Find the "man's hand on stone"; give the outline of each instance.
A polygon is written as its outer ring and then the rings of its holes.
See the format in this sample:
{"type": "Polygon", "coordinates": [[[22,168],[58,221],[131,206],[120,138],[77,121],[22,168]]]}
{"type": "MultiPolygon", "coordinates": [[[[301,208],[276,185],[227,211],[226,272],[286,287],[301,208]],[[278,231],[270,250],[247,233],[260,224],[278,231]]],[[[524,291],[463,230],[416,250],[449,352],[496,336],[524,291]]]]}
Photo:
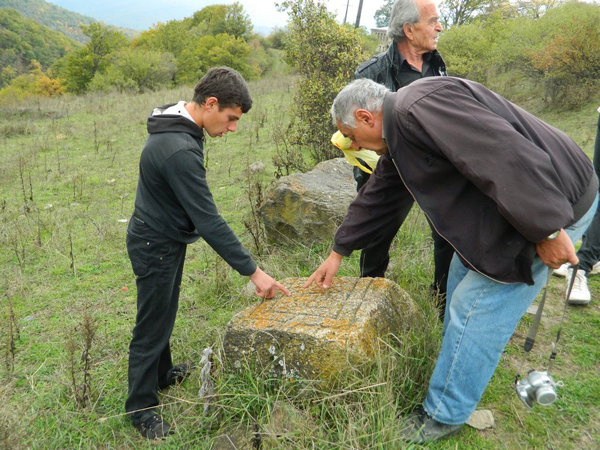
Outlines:
{"type": "Polygon", "coordinates": [[[289,290],[285,286],[278,282],[259,268],[258,266],[255,273],[250,276],[250,279],[255,286],[256,286],[255,293],[257,296],[263,299],[269,299],[274,297],[277,289],[289,296],[290,294],[289,290]]]}
{"type": "Polygon", "coordinates": [[[313,281],[320,287],[326,289],[331,286],[333,278],[339,270],[343,257],[343,256],[333,251],[332,251],[329,256],[310,277],[309,277],[304,286],[306,288],[310,286],[313,281]]]}
{"type": "Polygon", "coordinates": [[[563,264],[568,262],[573,265],[577,264],[579,261],[576,255],[574,247],[569,237],[565,231],[561,229],[559,236],[555,239],[551,240],[544,240],[536,244],[536,250],[543,263],[553,269],[557,269],[563,264]]]}

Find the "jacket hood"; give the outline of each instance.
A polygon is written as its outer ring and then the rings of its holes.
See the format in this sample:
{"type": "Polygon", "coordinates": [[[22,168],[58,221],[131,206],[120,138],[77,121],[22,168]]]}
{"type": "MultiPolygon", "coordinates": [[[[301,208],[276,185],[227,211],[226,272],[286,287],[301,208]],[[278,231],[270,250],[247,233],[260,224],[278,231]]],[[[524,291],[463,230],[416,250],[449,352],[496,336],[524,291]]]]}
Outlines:
{"type": "Polygon", "coordinates": [[[183,116],[172,114],[162,114],[162,111],[176,104],[168,104],[154,109],[148,118],[147,123],[147,127],[148,133],[152,134],[172,132],[181,132],[186,133],[197,139],[203,140],[204,136],[203,129],[197,126],[194,122],[183,116]]]}

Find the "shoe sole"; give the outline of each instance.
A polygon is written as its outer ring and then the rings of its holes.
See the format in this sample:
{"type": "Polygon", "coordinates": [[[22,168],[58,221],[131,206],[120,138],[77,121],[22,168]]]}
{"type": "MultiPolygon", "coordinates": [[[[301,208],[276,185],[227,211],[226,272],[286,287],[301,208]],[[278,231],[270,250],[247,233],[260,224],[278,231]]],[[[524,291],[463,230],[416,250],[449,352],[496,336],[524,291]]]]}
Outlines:
{"type": "Polygon", "coordinates": [[[586,305],[590,303],[591,302],[591,298],[590,300],[584,300],[570,299],[566,302],[570,305],[586,305]]]}

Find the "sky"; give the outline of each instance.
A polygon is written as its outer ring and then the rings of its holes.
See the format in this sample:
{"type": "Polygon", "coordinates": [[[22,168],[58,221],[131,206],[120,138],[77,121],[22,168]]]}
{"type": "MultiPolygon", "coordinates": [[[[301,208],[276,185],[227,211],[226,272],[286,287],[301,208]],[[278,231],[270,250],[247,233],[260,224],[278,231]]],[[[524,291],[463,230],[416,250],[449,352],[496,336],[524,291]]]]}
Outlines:
{"type": "MultiPolygon", "coordinates": [[[[216,4],[232,4],[235,0],[46,0],[51,3],[77,13],[87,15],[111,25],[124,27],[139,30],[147,30],[154,24],[158,22],[166,22],[170,20],[180,20],[209,5],[216,4]]],[[[237,0],[241,4],[253,23],[256,31],[268,34],[268,30],[277,27],[283,27],[287,21],[287,14],[278,12],[275,3],[269,0],[237,0]]],[[[336,13],[339,22],[343,22],[347,3],[348,7],[347,21],[354,25],[360,0],[324,0],[330,11],[336,13]]],[[[376,26],[374,18],[375,11],[385,4],[384,0],[363,0],[363,4],[360,25],[371,28],[376,26]]]]}

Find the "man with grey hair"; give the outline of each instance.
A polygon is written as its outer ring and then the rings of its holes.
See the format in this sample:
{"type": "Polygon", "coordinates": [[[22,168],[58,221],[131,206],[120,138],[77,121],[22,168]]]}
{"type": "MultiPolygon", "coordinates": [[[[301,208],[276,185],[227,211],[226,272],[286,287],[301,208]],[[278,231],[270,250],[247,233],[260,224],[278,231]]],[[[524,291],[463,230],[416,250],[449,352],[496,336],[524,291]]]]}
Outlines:
{"type": "Polygon", "coordinates": [[[371,80],[356,80],[341,91],[333,102],[332,115],[339,130],[350,139],[355,149],[368,148],[381,154],[379,162],[368,184],[360,191],[335,235],[333,250],[325,262],[307,279],[306,287],[313,282],[324,289],[330,287],[344,257],[367,244],[385,221],[403,207],[404,197],[396,195],[399,187],[407,188],[437,231],[456,250],[449,271],[446,312],[442,333],[442,345],[423,405],[405,419],[401,435],[404,441],[426,443],[457,433],[475,409],[496,368],[504,348],[520,320],[545,283],[549,270],[567,262],[578,263],[573,244],[590,224],[598,205],[598,182],[590,160],[568,136],[477,83],[453,77],[421,79],[393,94],[371,80]]]}
{"type": "MultiPolygon", "coordinates": [[[[387,51],[375,56],[358,67],[355,73],[355,79],[367,78],[383,85],[393,92],[421,78],[435,76],[446,76],[446,69],[444,61],[436,49],[438,36],[442,29],[435,3],[431,0],[397,0],[392,7],[387,36],[393,40],[387,51]]],[[[389,250],[392,242],[412,206],[412,196],[404,189],[405,208],[392,217],[361,253],[360,262],[361,277],[384,277],[389,261],[389,250]]],[[[451,246],[432,229],[432,235],[434,242],[434,255],[435,271],[431,291],[439,298],[440,316],[443,320],[448,269],[454,252],[451,246]]],[[[354,175],[359,190],[367,181],[371,175],[358,167],[354,167],[354,175]]]]}

